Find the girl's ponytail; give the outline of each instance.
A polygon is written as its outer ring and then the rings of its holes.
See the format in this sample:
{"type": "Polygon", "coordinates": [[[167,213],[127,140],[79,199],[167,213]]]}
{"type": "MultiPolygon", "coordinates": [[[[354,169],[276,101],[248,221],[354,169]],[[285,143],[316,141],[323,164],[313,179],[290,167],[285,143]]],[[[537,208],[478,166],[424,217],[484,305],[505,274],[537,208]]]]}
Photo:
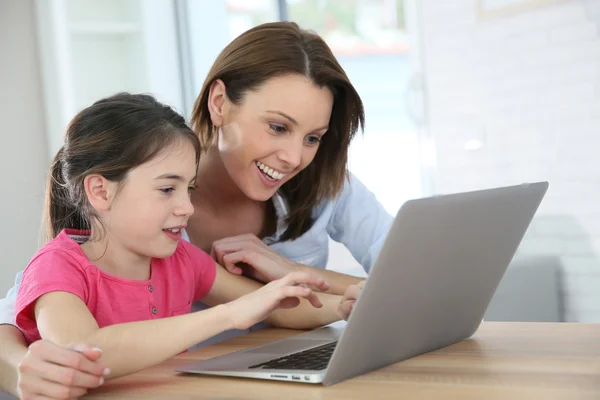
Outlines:
{"type": "Polygon", "coordinates": [[[47,241],[54,239],[64,228],[89,229],[89,224],[78,210],[72,199],[67,182],[64,176],[63,164],[64,146],[57,152],[52,162],[47,184],[45,200],[45,214],[46,238],[47,241]]]}

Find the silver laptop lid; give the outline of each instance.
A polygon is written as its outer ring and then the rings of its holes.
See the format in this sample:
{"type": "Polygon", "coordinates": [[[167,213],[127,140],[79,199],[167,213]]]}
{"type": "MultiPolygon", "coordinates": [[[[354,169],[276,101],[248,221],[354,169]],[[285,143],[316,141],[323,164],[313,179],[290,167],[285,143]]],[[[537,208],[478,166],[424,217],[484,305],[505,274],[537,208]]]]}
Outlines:
{"type": "Polygon", "coordinates": [[[433,197],[408,201],[400,209],[343,334],[328,366],[323,383],[328,385],[468,338],[475,332],[496,289],[519,245],[548,187],[547,181],[529,184],[433,197]]]}

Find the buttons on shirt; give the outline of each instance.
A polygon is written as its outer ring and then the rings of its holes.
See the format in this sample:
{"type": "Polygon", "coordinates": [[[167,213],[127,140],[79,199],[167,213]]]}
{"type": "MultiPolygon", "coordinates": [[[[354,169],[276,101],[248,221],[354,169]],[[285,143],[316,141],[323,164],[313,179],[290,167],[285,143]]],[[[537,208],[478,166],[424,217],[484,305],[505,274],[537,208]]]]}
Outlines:
{"type": "Polygon", "coordinates": [[[156,315],[157,313],[157,308],[155,307],[152,308],[152,313],[156,315]]]}
{"type": "Polygon", "coordinates": [[[151,285],[148,286],[148,291],[151,292],[153,292],[153,286],[151,285]]]}

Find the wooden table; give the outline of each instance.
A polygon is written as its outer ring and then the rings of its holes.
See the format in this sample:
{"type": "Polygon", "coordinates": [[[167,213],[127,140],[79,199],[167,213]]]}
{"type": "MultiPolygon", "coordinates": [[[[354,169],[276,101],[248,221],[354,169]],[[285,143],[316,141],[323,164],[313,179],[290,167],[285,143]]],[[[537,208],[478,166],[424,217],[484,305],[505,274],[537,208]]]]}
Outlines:
{"type": "Polygon", "coordinates": [[[265,343],[299,333],[295,331],[276,329],[266,329],[177,356],[159,365],[129,376],[110,381],[89,396],[94,399],[114,398],[125,399],[325,399],[412,399],[423,398],[446,399],[600,399],[600,324],[484,322],[472,338],[448,347],[410,359],[329,387],[296,383],[179,374],[173,370],[176,366],[265,343]]]}

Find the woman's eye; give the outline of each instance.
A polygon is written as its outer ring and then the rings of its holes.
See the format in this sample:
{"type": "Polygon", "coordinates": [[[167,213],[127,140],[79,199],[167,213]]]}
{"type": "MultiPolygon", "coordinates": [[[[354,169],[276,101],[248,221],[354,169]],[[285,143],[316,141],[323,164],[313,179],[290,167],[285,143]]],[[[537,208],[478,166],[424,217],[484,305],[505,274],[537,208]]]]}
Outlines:
{"type": "Polygon", "coordinates": [[[188,189],[188,194],[191,194],[196,189],[195,186],[189,186],[188,189]]]}
{"type": "Polygon", "coordinates": [[[160,191],[167,195],[168,195],[175,190],[174,188],[170,187],[168,188],[164,188],[160,189],[160,191]]]}
{"type": "Polygon", "coordinates": [[[273,124],[269,124],[270,129],[276,133],[279,134],[285,133],[287,132],[287,128],[285,126],[281,125],[273,124]]]}
{"type": "Polygon", "coordinates": [[[317,145],[321,142],[321,138],[318,136],[310,136],[306,138],[308,139],[307,140],[308,144],[313,145],[317,145]]]}

